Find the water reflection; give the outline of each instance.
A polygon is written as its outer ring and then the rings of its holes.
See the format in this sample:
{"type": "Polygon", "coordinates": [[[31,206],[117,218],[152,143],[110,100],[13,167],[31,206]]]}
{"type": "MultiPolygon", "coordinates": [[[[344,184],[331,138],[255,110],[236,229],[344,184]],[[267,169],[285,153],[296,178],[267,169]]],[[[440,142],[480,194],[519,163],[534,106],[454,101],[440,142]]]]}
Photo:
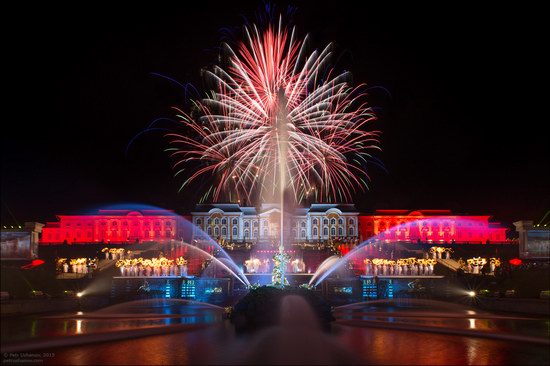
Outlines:
{"type": "MultiPolygon", "coordinates": [[[[534,343],[482,338],[456,333],[461,332],[488,332],[496,334],[522,334],[548,339],[550,322],[545,319],[496,314],[455,307],[440,306],[436,303],[412,304],[386,303],[368,303],[337,308],[335,312],[336,321],[331,334],[320,333],[328,343],[339,343],[350,350],[350,355],[357,352],[363,363],[374,364],[426,365],[471,364],[548,364],[550,360],[548,347],[534,343]],[[432,331],[423,331],[421,327],[427,327],[455,331],[455,334],[443,334],[432,331]],[[409,330],[400,329],[401,326],[410,326],[409,330]]],[[[48,352],[55,352],[57,357],[43,360],[45,364],[196,364],[225,360],[225,356],[236,353],[235,345],[241,346],[243,350],[253,349],[258,340],[253,337],[249,339],[236,339],[232,325],[225,321],[221,308],[195,303],[168,302],[133,302],[91,313],[83,312],[52,316],[4,318],[2,322],[2,347],[17,341],[29,341],[47,339],[72,339],[103,334],[130,331],[130,337],[145,329],[158,328],[163,332],[173,326],[205,324],[209,326],[163,335],[154,334],[139,338],[110,340],[106,342],[54,347],[48,348],[48,352]]],[[[314,347],[320,347],[310,336],[306,341],[316,343],[314,347]]]]}
{"type": "Polygon", "coordinates": [[[338,338],[362,352],[365,362],[372,364],[417,365],[499,364],[503,365],[516,364],[548,364],[550,359],[547,347],[528,344],[500,341],[478,338],[420,332],[338,326],[338,338]]]}
{"type": "Polygon", "coordinates": [[[144,329],[165,326],[203,324],[212,324],[224,320],[223,314],[218,307],[206,306],[200,303],[180,302],[170,302],[163,306],[157,302],[144,303],[131,303],[117,307],[103,309],[99,311],[87,313],[82,312],[43,316],[22,316],[3,318],[1,329],[1,345],[35,339],[45,339],[53,337],[64,337],[74,335],[90,334],[138,329],[144,329]]]}
{"type": "Polygon", "coordinates": [[[343,324],[361,326],[371,326],[381,323],[389,322],[396,326],[402,325],[407,327],[414,326],[421,327],[425,330],[436,328],[451,330],[474,330],[486,333],[498,333],[515,334],[523,336],[546,338],[550,335],[547,320],[542,318],[504,314],[495,314],[482,311],[466,309],[462,306],[449,306],[436,301],[424,301],[410,302],[389,301],[357,304],[352,306],[337,307],[335,314],[336,320],[343,324]]]}

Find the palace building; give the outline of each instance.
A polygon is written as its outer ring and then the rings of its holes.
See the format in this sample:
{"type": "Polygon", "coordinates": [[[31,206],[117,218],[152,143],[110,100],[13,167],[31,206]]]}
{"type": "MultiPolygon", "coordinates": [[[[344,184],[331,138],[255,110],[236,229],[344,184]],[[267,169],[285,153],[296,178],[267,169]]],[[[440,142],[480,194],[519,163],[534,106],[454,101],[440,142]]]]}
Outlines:
{"type": "MultiPolygon", "coordinates": [[[[280,229],[280,206],[276,204],[263,204],[259,207],[246,207],[233,203],[216,203],[212,204],[199,204],[190,215],[177,215],[174,211],[164,210],[100,210],[95,215],[58,215],[59,222],[48,222],[42,231],[40,243],[44,245],[52,244],[131,243],[152,241],[159,242],[184,239],[188,241],[209,236],[217,240],[254,243],[278,240],[280,229]],[[184,224],[189,221],[195,225],[184,224]]],[[[491,221],[489,215],[455,215],[449,210],[378,210],[373,214],[361,214],[353,204],[313,204],[309,207],[295,208],[285,236],[294,242],[318,243],[333,240],[352,242],[361,242],[372,237],[384,241],[451,243],[502,243],[506,241],[506,229],[491,221]]]]}
{"type": "Polygon", "coordinates": [[[59,244],[64,243],[73,244],[96,243],[100,242],[109,243],[121,243],[151,241],[161,241],[179,239],[184,236],[183,228],[178,222],[178,215],[172,211],[166,210],[99,210],[97,214],[91,215],[58,215],[59,222],[47,222],[42,231],[40,244],[59,244]]]}
{"type": "MultiPolygon", "coordinates": [[[[215,238],[220,237],[230,241],[242,241],[251,242],[275,240],[279,239],[280,225],[280,204],[263,204],[257,209],[253,207],[241,207],[237,204],[211,204],[207,205],[198,205],[195,211],[191,213],[193,222],[195,226],[194,237],[205,235],[215,238]]],[[[290,238],[296,241],[322,242],[337,237],[342,238],[346,237],[356,239],[358,235],[359,213],[352,204],[313,204],[308,208],[295,208],[290,224],[290,238]]]]}
{"type": "Polygon", "coordinates": [[[413,211],[403,210],[376,210],[374,215],[361,215],[359,225],[361,238],[366,239],[377,235],[381,240],[398,241],[448,242],[463,243],[478,243],[497,242],[501,243],[506,241],[506,228],[501,227],[499,223],[489,222],[491,215],[455,215],[449,210],[417,210],[413,211]]]}

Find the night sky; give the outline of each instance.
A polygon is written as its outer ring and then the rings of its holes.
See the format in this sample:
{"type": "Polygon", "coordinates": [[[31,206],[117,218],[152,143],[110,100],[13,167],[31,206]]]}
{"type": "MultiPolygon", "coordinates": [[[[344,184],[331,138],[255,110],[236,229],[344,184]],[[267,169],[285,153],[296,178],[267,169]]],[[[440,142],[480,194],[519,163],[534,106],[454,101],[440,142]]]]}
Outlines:
{"type": "MultiPolygon", "coordinates": [[[[369,100],[380,118],[370,127],[381,131],[382,152],[375,154],[384,166],[371,165],[369,191],[357,195],[356,206],[366,213],[376,209],[451,209],[457,213],[492,214],[495,220],[508,224],[519,219],[540,220],[550,206],[550,177],[546,103],[541,92],[545,44],[541,10],[508,5],[426,5],[372,4],[359,8],[354,1],[338,1],[330,4],[297,1],[294,19],[299,35],[312,34],[311,48],[321,48],[331,41],[336,43],[335,69],[352,71],[355,83],[365,82],[372,87],[369,100]]],[[[170,106],[186,107],[185,92],[175,84],[152,74],[159,73],[183,83],[191,83],[201,92],[206,91],[199,70],[217,61],[219,42],[232,32],[239,37],[244,16],[252,21],[262,2],[203,2],[178,6],[151,4],[123,9],[81,6],[77,9],[36,9],[22,17],[5,44],[8,66],[3,69],[9,80],[4,90],[10,92],[2,129],[2,222],[53,221],[56,214],[76,213],[112,204],[130,202],[154,205],[183,212],[192,208],[198,197],[197,192],[177,192],[182,180],[173,177],[161,132],[141,134],[127,149],[129,142],[157,117],[174,117],[170,106]]],[[[277,3],[282,11],[288,3],[277,3]]]]}

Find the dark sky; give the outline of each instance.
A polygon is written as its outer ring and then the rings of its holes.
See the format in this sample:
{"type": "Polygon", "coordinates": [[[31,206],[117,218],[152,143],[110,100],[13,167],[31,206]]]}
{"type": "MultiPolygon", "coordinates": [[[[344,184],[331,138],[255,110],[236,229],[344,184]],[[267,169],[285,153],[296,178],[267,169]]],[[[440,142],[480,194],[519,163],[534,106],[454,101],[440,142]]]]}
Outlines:
{"type": "MultiPolygon", "coordinates": [[[[369,100],[380,116],[372,127],[382,131],[381,144],[383,151],[375,156],[385,163],[383,169],[372,164],[370,190],[357,196],[356,205],[365,212],[382,208],[435,209],[448,208],[458,213],[489,214],[506,223],[521,219],[541,219],[550,204],[549,148],[542,77],[544,45],[542,10],[498,3],[493,6],[475,4],[436,5],[368,4],[359,8],[356,1],[339,1],[327,4],[297,1],[294,20],[300,35],[312,34],[312,47],[320,48],[332,41],[336,43],[335,69],[352,71],[356,83],[364,82],[373,87],[369,100]]],[[[14,13],[19,22],[5,43],[8,67],[3,68],[8,82],[3,89],[10,93],[2,130],[2,222],[54,220],[56,214],[71,213],[117,203],[136,202],[185,211],[197,200],[196,192],[177,192],[182,179],[174,179],[161,134],[152,132],[139,137],[126,152],[129,141],[157,117],[173,117],[170,106],[186,106],[182,88],[151,73],[160,73],[183,83],[190,82],[204,92],[200,68],[216,62],[225,27],[240,32],[243,16],[253,20],[261,2],[203,2],[175,5],[152,3],[120,9],[83,5],[76,9],[34,8],[32,12],[14,13]]]]}

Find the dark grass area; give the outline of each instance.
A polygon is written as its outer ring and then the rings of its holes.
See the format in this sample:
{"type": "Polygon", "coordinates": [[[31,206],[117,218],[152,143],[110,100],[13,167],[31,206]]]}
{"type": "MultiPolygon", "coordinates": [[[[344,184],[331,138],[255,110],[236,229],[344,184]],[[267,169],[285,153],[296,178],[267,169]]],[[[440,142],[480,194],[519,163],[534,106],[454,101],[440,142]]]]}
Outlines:
{"type": "Polygon", "coordinates": [[[62,294],[64,290],[73,290],[74,284],[66,281],[62,282],[55,279],[55,270],[46,264],[32,269],[22,269],[17,267],[14,262],[11,266],[1,266],[1,291],[9,292],[11,297],[21,299],[30,298],[31,291],[42,291],[48,294],[55,295],[62,294]]]}
{"type": "Polygon", "coordinates": [[[503,278],[498,281],[494,289],[502,292],[508,290],[515,290],[518,297],[531,298],[540,298],[540,291],[550,290],[550,267],[547,266],[543,268],[536,268],[512,270],[503,278]]]}
{"type": "Polygon", "coordinates": [[[550,266],[541,264],[540,268],[518,269],[513,269],[502,271],[496,276],[489,276],[469,275],[457,276],[456,279],[466,288],[474,290],[486,296],[501,297],[505,296],[507,291],[513,290],[513,297],[522,298],[540,298],[541,291],[550,290],[550,266]],[[484,290],[489,290],[486,294],[484,290]]]}

